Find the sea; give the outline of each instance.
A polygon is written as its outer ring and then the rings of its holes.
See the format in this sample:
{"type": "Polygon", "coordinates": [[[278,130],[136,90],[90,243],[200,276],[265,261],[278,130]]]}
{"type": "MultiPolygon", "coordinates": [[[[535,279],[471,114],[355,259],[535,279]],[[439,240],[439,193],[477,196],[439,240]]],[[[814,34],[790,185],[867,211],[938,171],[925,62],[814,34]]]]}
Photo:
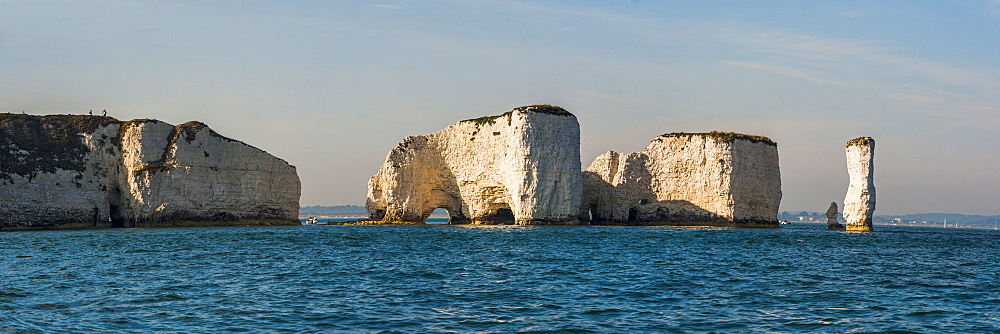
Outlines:
{"type": "Polygon", "coordinates": [[[790,224],[777,229],[593,226],[459,226],[438,224],[422,226],[313,225],[272,227],[175,228],[0,232],[0,333],[200,333],[209,332],[292,333],[832,333],[1000,333],[1000,231],[876,225],[876,232],[864,233],[825,230],[825,224],[790,224]]]}

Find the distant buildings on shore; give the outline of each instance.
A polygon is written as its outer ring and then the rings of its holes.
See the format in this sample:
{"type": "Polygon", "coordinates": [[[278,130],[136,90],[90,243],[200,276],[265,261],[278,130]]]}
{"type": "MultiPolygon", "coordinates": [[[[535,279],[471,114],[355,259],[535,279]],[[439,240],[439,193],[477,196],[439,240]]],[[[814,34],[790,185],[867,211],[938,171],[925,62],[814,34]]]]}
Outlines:
{"type": "MultiPolygon", "coordinates": [[[[872,222],[877,225],[916,226],[939,227],[1000,229],[1000,215],[989,216],[979,215],[949,214],[935,213],[928,213],[924,214],[892,215],[875,215],[872,222]]],[[[816,223],[827,223],[827,218],[824,212],[794,211],[783,211],[779,213],[779,220],[793,222],[816,223]]],[[[837,219],[843,221],[842,215],[837,219]]]]}

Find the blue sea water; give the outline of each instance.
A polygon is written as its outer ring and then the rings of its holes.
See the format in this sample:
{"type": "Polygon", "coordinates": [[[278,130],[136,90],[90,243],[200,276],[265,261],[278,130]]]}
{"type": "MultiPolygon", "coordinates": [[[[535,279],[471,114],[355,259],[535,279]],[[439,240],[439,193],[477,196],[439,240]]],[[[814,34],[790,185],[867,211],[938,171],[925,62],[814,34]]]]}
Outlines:
{"type": "Polygon", "coordinates": [[[876,233],[854,233],[824,230],[825,225],[795,224],[782,229],[741,229],[664,227],[330,226],[128,229],[14,232],[0,233],[0,332],[385,332],[389,333],[460,332],[606,333],[665,332],[833,332],[1000,333],[1000,231],[879,226],[876,233]]]}

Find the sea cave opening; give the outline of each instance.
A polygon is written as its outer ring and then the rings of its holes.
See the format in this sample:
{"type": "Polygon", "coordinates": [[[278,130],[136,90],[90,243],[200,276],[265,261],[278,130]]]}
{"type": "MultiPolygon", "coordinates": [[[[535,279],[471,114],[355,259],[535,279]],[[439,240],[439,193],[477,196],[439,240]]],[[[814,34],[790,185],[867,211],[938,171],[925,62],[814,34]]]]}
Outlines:
{"type": "Polygon", "coordinates": [[[515,218],[514,213],[513,215],[512,209],[508,208],[499,208],[501,209],[497,209],[495,216],[499,218],[500,218],[513,221],[515,218]]]}
{"type": "Polygon", "coordinates": [[[627,222],[632,223],[637,222],[638,220],[638,212],[637,208],[634,208],[634,207],[629,209],[627,222]]]}
{"type": "Polygon", "coordinates": [[[505,206],[497,208],[492,214],[486,216],[482,219],[490,224],[513,224],[515,221],[515,216],[511,208],[505,205],[505,206]]]}
{"type": "Polygon", "coordinates": [[[122,214],[121,206],[111,204],[109,207],[109,211],[111,223],[111,228],[125,228],[125,220],[122,214]]]}
{"type": "Polygon", "coordinates": [[[126,217],[127,215],[122,205],[125,201],[122,197],[121,189],[117,186],[110,186],[105,194],[106,199],[108,202],[108,218],[110,221],[110,227],[115,228],[125,228],[127,223],[126,217]]]}

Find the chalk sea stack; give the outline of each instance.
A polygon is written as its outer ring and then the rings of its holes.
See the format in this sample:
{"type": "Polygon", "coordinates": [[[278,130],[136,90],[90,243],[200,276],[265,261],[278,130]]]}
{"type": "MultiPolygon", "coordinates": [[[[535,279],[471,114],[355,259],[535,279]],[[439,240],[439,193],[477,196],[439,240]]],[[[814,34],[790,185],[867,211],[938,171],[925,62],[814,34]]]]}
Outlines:
{"type": "Polygon", "coordinates": [[[777,214],[782,193],[776,143],[765,137],[727,132],[705,133],[671,133],[656,137],[644,151],[633,153],[620,153],[609,151],[598,157],[583,174],[584,192],[580,213],[581,219],[590,219],[592,224],[657,225],[703,225],[728,226],[778,227],[777,214]]]}
{"type": "Polygon", "coordinates": [[[251,225],[284,225],[297,224],[300,184],[295,168],[283,160],[242,142],[221,136],[200,122],[188,122],[177,126],[150,119],[123,121],[101,116],[61,115],[40,116],[0,113],[0,229],[60,229],[64,228],[251,225]]]}
{"type": "Polygon", "coordinates": [[[875,208],[876,193],[873,179],[874,173],[874,166],[873,162],[875,147],[875,141],[870,137],[860,137],[848,141],[846,145],[847,168],[850,180],[849,188],[845,197],[843,213],[846,221],[846,231],[873,231],[872,219],[875,208]]]}
{"type": "Polygon", "coordinates": [[[580,152],[580,129],[576,117],[562,108],[548,105],[534,105],[517,108],[503,114],[461,121],[433,134],[406,137],[389,152],[379,171],[370,179],[366,206],[370,219],[388,223],[423,223],[435,208],[445,208],[452,223],[497,224],[576,224],[581,195],[580,152]]]}
{"type": "Polygon", "coordinates": [[[832,202],[826,213],[828,229],[835,230],[844,229],[844,226],[838,222],[838,207],[836,202],[832,202]]]}

